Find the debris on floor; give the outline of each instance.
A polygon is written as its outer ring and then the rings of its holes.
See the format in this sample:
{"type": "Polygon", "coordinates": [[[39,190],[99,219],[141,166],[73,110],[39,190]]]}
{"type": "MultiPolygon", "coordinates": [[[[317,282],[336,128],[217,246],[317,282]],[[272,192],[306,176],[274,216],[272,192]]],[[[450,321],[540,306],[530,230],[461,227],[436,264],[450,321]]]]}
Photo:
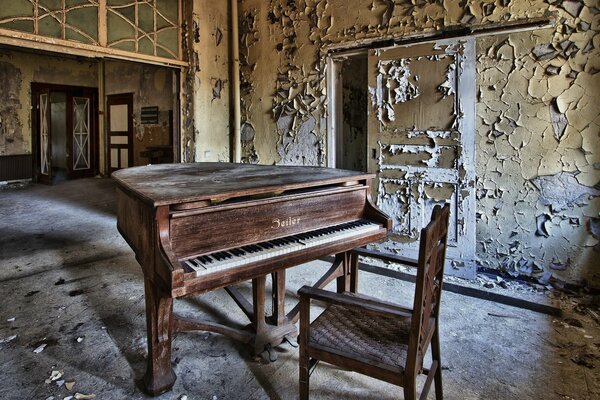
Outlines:
{"type": "Polygon", "coordinates": [[[49,378],[45,380],[45,383],[48,384],[59,379],[63,376],[64,371],[60,370],[52,370],[49,378]]]}
{"type": "Polygon", "coordinates": [[[45,348],[47,345],[47,343],[43,343],[37,347],[32,351],[37,354],[38,354],[42,352],[45,348]]]}
{"type": "Polygon", "coordinates": [[[17,335],[12,335],[4,339],[1,339],[0,337],[0,344],[3,343],[8,343],[12,341],[17,338],[17,335]]]}

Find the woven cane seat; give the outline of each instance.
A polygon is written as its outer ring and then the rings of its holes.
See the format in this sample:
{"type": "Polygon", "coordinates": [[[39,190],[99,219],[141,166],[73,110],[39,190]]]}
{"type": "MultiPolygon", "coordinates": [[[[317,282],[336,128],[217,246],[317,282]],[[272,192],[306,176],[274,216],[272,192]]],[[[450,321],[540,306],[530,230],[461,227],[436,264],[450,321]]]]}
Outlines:
{"type": "Polygon", "coordinates": [[[389,368],[402,371],[406,362],[408,340],[410,328],[410,318],[399,319],[394,317],[362,312],[336,305],[332,305],[325,310],[311,325],[309,340],[310,344],[325,348],[329,351],[352,358],[358,359],[377,366],[383,364],[389,368]]]}
{"type": "MultiPolygon", "coordinates": [[[[321,361],[403,387],[404,400],[425,399],[434,383],[436,400],[443,400],[443,394],[438,319],[448,233],[450,205],[434,205],[430,223],[421,230],[418,260],[411,260],[391,254],[357,249],[336,256],[336,264],[329,270],[341,271],[337,281],[337,292],[332,292],[316,286],[304,286],[297,291],[300,297],[299,368],[299,396],[301,400],[309,400],[309,389],[312,369],[321,361]],[[391,260],[417,268],[413,305],[410,309],[397,304],[395,300],[379,299],[357,292],[358,286],[359,258],[362,254],[387,262],[391,260]],[[311,304],[314,300],[325,304],[325,309],[311,322],[311,304]],[[416,378],[420,375],[427,376],[417,397],[418,383],[416,378]],[[431,363],[424,368],[425,355],[430,352],[431,363]]],[[[328,280],[323,278],[317,283],[325,285],[328,280]]]]}

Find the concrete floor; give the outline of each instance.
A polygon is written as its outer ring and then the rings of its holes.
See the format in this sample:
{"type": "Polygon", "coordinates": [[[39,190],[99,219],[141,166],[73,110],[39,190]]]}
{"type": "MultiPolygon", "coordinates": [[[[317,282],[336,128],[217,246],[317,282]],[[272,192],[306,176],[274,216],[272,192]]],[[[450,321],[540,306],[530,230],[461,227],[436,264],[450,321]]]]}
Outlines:
{"type": "MultiPolygon", "coordinates": [[[[146,350],[142,275],[133,253],[116,230],[113,184],[109,179],[85,179],[63,182],[52,187],[40,185],[11,185],[0,188],[0,307],[0,362],[2,373],[0,399],[63,399],[76,393],[95,394],[97,399],[146,399],[134,383],[144,373],[146,350]],[[53,370],[62,372],[62,377],[46,384],[53,370]],[[75,382],[70,391],[64,386],[75,382]]],[[[600,399],[600,327],[593,311],[576,306],[585,299],[577,297],[562,297],[558,299],[565,312],[563,319],[446,292],[443,296],[441,325],[445,399],[600,399]]],[[[174,368],[178,378],[172,391],[158,399],[269,399],[297,399],[297,350],[287,345],[277,349],[279,358],[274,364],[254,359],[247,348],[219,335],[206,333],[185,333],[176,337],[173,344],[174,368]]],[[[401,389],[377,381],[321,364],[311,378],[311,394],[314,399],[382,399],[402,398],[401,389]]],[[[243,315],[222,290],[193,299],[178,301],[175,308],[182,313],[200,313],[215,320],[236,320],[245,323],[243,315]]],[[[411,284],[364,273],[361,291],[410,304],[411,284]]],[[[295,290],[304,283],[313,282],[328,267],[320,261],[288,270],[289,301],[293,303],[295,290]]],[[[540,294],[537,300],[546,301],[548,295],[540,294]]]]}

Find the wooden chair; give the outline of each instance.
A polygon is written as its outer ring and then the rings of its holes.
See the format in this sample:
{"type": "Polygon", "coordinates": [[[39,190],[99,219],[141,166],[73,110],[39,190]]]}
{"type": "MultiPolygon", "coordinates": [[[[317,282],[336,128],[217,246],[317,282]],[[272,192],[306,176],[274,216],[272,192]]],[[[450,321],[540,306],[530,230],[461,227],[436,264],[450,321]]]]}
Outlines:
{"type": "MultiPolygon", "coordinates": [[[[440,359],[440,344],[438,330],[438,318],[444,266],[449,216],[449,205],[435,206],[430,223],[421,230],[419,258],[413,265],[418,266],[413,309],[407,308],[360,294],[347,292],[336,293],[306,286],[302,287],[298,292],[300,296],[300,399],[309,399],[309,376],[319,360],[404,387],[404,399],[415,399],[417,394],[416,375],[423,373],[428,375],[419,399],[426,399],[432,381],[435,381],[436,400],[443,399],[440,359]],[[310,324],[310,299],[324,302],[328,307],[310,324]],[[423,367],[424,357],[431,343],[432,362],[428,369],[423,367]]],[[[378,253],[369,251],[370,257],[376,257],[378,253]]],[[[391,258],[382,254],[382,260],[391,258]]],[[[348,258],[358,260],[357,256],[348,258]]]]}

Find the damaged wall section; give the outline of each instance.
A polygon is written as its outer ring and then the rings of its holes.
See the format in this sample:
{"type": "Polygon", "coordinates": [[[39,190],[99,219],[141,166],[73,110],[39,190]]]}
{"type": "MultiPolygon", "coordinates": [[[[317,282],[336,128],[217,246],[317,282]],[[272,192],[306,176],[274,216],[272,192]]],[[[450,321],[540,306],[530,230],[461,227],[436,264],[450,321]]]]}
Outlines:
{"type": "Polygon", "coordinates": [[[228,2],[217,0],[194,0],[185,31],[186,52],[190,67],[184,72],[184,103],[182,107],[183,130],[182,135],[182,144],[183,160],[188,162],[199,161],[230,161],[230,143],[229,134],[230,130],[229,109],[230,105],[229,52],[229,41],[228,2]]]}
{"type": "Polygon", "coordinates": [[[551,12],[557,22],[555,28],[477,38],[477,212],[477,258],[480,266],[504,270],[512,274],[530,274],[546,282],[552,276],[565,281],[583,281],[600,287],[600,273],[597,259],[598,237],[593,232],[600,208],[600,198],[597,191],[600,178],[600,117],[595,103],[600,95],[600,60],[599,9],[596,1],[518,0],[495,2],[485,0],[420,2],[391,2],[364,0],[329,2],[324,0],[270,1],[268,8],[260,0],[246,0],[241,3],[240,20],[245,29],[240,43],[243,56],[242,85],[244,122],[253,126],[252,145],[244,147],[246,160],[264,163],[297,163],[322,164],[326,131],[326,47],[350,46],[364,39],[398,38],[467,25],[481,25],[541,17],[551,12]],[[540,221],[546,234],[538,235],[540,221]]]}
{"type": "Polygon", "coordinates": [[[93,61],[88,61],[66,57],[41,55],[13,50],[0,49],[0,155],[27,154],[32,154],[31,99],[31,82],[37,82],[61,85],[96,87],[98,80],[97,64],[93,61]]]}

